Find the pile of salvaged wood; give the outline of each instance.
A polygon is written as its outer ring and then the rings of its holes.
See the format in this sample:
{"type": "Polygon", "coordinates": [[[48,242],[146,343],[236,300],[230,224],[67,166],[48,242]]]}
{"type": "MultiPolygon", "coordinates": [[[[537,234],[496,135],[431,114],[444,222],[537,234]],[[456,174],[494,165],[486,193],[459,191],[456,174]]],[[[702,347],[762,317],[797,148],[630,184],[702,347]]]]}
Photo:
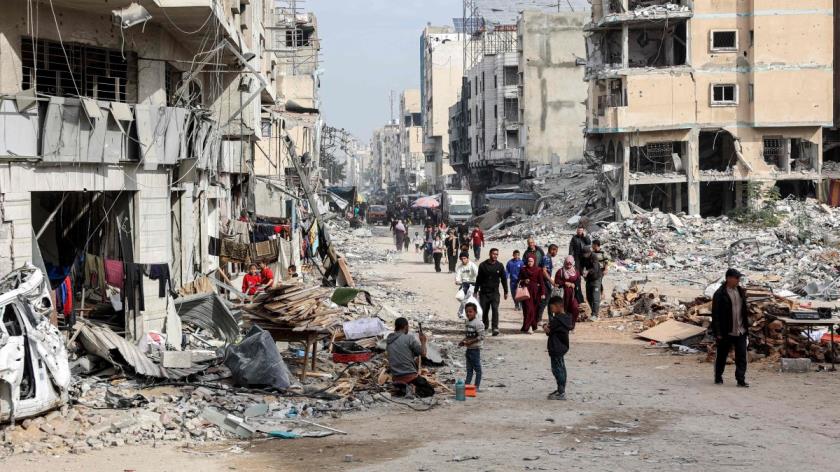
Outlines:
{"type": "Polygon", "coordinates": [[[345,308],[337,307],[329,301],[331,293],[331,289],[315,286],[308,287],[302,284],[288,284],[277,286],[256,297],[253,303],[249,304],[244,307],[243,319],[264,329],[279,328],[301,331],[333,332],[340,330],[342,323],[345,319],[345,308]]]}

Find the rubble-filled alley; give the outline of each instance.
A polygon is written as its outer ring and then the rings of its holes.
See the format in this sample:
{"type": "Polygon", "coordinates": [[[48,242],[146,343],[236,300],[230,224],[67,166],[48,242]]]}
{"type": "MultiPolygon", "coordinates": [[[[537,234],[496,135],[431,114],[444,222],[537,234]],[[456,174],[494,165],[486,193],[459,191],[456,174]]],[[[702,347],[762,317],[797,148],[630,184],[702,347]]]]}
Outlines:
{"type": "Polygon", "coordinates": [[[5,0],[0,22],[0,466],[3,470],[244,471],[777,470],[834,470],[839,461],[840,416],[837,412],[840,317],[840,73],[838,1],[602,0],[434,0],[385,3],[288,0],[5,0]]]}

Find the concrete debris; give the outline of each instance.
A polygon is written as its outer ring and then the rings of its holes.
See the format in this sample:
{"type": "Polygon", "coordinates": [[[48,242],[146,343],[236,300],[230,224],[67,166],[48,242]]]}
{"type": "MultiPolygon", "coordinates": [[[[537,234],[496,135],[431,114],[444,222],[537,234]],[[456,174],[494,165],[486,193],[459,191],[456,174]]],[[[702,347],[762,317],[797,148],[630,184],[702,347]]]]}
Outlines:
{"type": "MultiPolygon", "coordinates": [[[[654,340],[666,346],[678,343],[683,346],[675,348],[678,353],[688,353],[683,348],[701,348],[707,352],[707,360],[714,360],[715,340],[710,334],[712,301],[705,295],[688,302],[667,299],[657,294],[655,290],[644,290],[641,284],[635,284],[630,288],[614,290],[608,312],[611,317],[599,321],[621,330],[636,333],[641,337],[654,340]]],[[[810,359],[817,362],[830,362],[833,355],[830,344],[819,336],[809,336],[808,326],[791,325],[786,328],[783,320],[799,313],[813,314],[815,318],[831,314],[829,309],[824,315],[817,311],[804,310],[797,302],[774,294],[769,289],[756,285],[748,285],[746,289],[749,312],[749,347],[753,361],[763,359],[769,362],[778,362],[782,357],[810,359]]]]}

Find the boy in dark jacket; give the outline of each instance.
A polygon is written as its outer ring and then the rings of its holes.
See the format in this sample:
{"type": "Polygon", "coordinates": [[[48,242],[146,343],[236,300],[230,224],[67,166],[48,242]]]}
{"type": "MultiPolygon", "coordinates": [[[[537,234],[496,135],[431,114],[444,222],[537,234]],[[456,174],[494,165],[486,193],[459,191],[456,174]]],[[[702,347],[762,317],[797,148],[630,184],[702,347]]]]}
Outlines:
{"type": "Polygon", "coordinates": [[[543,329],[548,337],[547,346],[551,362],[551,368],[557,384],[557,390],[548,395],[548,400],[566,400],[565,390],[567,377],[564,356],[569,350],[569,333],[573,328],[573,320],[571,315],[565,312],[563,298],[556,295],[549,300],[549,313],[548,322],[543,325],[543,329]]]}

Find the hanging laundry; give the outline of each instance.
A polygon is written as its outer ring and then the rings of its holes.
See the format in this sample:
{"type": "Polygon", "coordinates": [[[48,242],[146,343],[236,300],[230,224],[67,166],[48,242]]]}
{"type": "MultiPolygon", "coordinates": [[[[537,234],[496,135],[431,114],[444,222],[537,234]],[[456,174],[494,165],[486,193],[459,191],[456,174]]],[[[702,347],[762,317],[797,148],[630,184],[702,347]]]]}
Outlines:
{"type": "Polygon", "coordinates": [[[73,295],[72,291],[71,280],[69,276],[66,276],[62,282],[58,286],[55,290],[56,307],[56,311],[66,316],[70,316],[72,314],[73,300],[73,295]]]}
{"type": "Polygon", "coordinates": [[[105,289],[105,276],[104,261],[102,257],[90,254],[85,254],[85,287],[98,292],[104,295],[105,289]]]}
{"type": "Polygon", "coordinates": [[[277,260],[278,252],[276,244],[276,241],[270,241],[259,242],[251,245],[251,261],[256,262],[260,261],[269,263],[277,260]]]}
{"type": "Polygon", "coordinates": [[[123,288],[124,282],[124,265],[122,261],[116,260],[104,259],[104,265],[105,281],[110,285],[117,288],[123,288]]]}
{"type": "Polygon", "coordinates": [[[143,284],[144,270],[143,264],[125,263],[125,281],[123,293],[125,301],[123,305],[130,310],[145,311],[143,284]]]}
{"type": "Polygon", "coordinates": [[[149,266],[149,278],[153,280],[158,280],[159,284],[159,290],[158,294],[159,298],[166,298],[167,287],[172,292],[172,288],[168,264],[154,264],[149,266]]]}
{"type": "Polygon", "coordinates": [[[249,257],[249,245],[237,242],[233,240],[223,239],[220,254],[221,256],[226,257],[233,261],[246,262],[249,257]]]}

